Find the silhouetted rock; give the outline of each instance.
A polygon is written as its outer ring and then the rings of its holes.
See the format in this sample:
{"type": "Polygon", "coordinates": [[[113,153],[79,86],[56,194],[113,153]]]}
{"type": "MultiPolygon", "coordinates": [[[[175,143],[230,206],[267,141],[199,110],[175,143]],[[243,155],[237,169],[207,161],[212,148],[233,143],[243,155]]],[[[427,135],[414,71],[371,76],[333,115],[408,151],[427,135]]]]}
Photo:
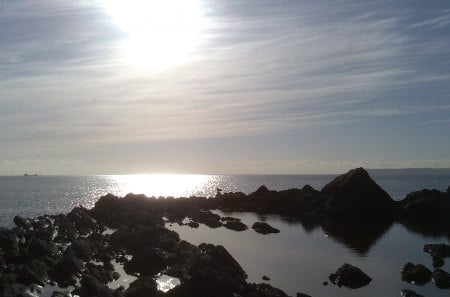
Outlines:
{"type": "Polygon", "coordinates": [[[437,269],[433,272],[432,277],[432,281],[438,288],[443,289],[450,289],[450,274],[441,269],[437,269]]]}
{"type": "Polygon", "coordinates": [[[447,233],[450,225],[450,200],[449,193],[436,190],[421,190],[408,195],[402,201],[398,202],[399,216],[399,220],[407,226],[417,232],[428,235],[441,235],[447,233]]]}
{"type": "Polygon", "coordinates": [[[13,221],[19,228],[28,229],[32,227],[31,223],[29,219],[22,218],[21,216],[15,216],[13,219],[13,221]]]}
{"type": "Polygon", "coordinates": [[[337,177],[325,186],[321,191],[322,194],[327,196],[319,209],[319,213],[327,217],[334,217],[343,219],[369,221],[370,220],[389,219],[394,217],[396,210],[394,202],[390,196],[378,185],[372,180],[367,172],[362,168],[357,168],[337,177]]]}
{"type": "Polygon", "coordinates": [[[335,273],[330,275],[329,278],[332,283],[339,286],[339,287],[344,286],[349,288],[356,289],[365,286],[370,283],[372,279],[361,270],[358,268],[346,263],[340,267],[335,273]]]}
{"type": "Polygon", "coordinates": [[[265,275],[261,278],[266,281],[270,281],[270,278],[267,276],[265,275]]]}
{"type": "Polygon", "coordinates": [[[311,296],[306,294],[297,292],[296,295],[296,297],[311,297],[311,296]]]}
{"type": "Polygon", "coordinates": [[[129,288],[125,291],[124,295],[127,297],[143,297],[141,296],[151,297],[158,296],[157,285],[155,281],[152,277],[144,277],[136,280],[130,284],[129,288]]]}
{"type": "Polygon", "coordinates": [[[432,273],[429,269],[424,266],[425,265],[419,264],[415,265],[409,262],[403,267],[401,274],[402,276],[402,280],[419,285],[423,285],[429,282],[430,282],[432,273]]]}
{"type": "Polygon", "coordinates": [[[423,296],[418,294],[414,291],[413,290],[405,289],[400,292],[401,297],[425,297],[423,296]]]}
{"type": "Polygon", "coordinates": [[[152,248],[144,251],[142,254],[134,256],[131,260],[124,264],[124,268],[125,272],[129,274],[134,274],[138,273],[145,276],[151,276],[155,275],[161,271],[166,267],[168,263],[166,258],[163,253],[158,250],[154,248],[152,248]]]}
{"type": "Polygon", "coordinates": [[[239,221],[229,221],[225,223],[224,222],[223,226],[228,229],[230,229],[236,231],[244,231],[248,229],[247,225],[239,221]]]}
{"type": "Polygon", "coordinates": [[[253,229],[257,232],[263,234],[278,233],[281,231],[273,227],[266,223],[262,222],[256,222],[252,225],[252,229],[253,229]]]}
{"type": "Polygon", "coordinates": [[[263,283],[261,284],[250,284],[244,296],[253,297],[287,297],[289,296],[279,289],[275,288],[268,284],[263,283]]]}

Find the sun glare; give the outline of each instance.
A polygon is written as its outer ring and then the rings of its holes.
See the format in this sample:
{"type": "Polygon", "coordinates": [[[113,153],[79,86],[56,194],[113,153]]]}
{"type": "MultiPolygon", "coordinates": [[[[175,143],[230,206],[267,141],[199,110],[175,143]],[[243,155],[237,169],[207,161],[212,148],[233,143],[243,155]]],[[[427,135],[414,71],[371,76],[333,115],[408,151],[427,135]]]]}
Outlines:
{"type": "Polygon", "coordinates": [[[213,177],[208,175],[182,174],[144,174],[140,175],[129,175],[111,176],[111,178],[117,182],[117,190],[121,196],[128,193],[143,194],[150,196],[160,197],[158,196],[188,197],[199,191],[201,191],[208,187],[213,177]]]}
{"type": "Polygon", "coordinates": [[[128,62],[140,68],[151,70],[156,70],[165,68],[185,62],[189,60],[189,54],[194,50],[200,41],[201,32],[203,20],[200,0],[104,0],[106,9],[119,29],[126,34],[126,38],[120,46],[124,56],[128,62]]]}

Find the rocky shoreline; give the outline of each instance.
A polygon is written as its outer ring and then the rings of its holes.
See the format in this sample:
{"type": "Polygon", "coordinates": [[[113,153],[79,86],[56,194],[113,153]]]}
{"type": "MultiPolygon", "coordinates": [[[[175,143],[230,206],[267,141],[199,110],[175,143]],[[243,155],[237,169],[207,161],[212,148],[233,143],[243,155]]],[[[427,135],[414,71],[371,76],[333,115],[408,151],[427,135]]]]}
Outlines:
{"type": "MultiPolygon", "coordinates": [[[[15,216],[14,221],[16,227],[10,229],[0,228],[0,296],[40,296],[42,288],[49,285],[57,286],[62,289],[54,292],[52,296],[112,296],[116,297],[161,296],[225,297],[230,296],[287,296],[284,292],[267,284],[247,283],[247,274],[223,246],[203,243],[197,246],[180,239],[177,233],[164,227],[166,223],[174,223],[195,228],[202,224],[212,228],[224,227],[239,232],[251,228],[256,232],[265,234],[281,232],[264,222],[258,222],[249,227],[236,218],[220,216],[210,210],[275,214],[297,218],[307,228],[322,227],[327,233],[362,253],[367,252],[372,244],[395,222],[401,223],[414,232],[450,236],[450,202],[449,191],[425,190],[411,193],[401,201],[396,202],[372,180],[364,169],[356,168],[336,178],[319,191],[307,185],[300,189],[272,191],[263,186],[251,194],[218,192],[215,198],[198,197],[182,198],[151,198],[140,195],[129,194],[122,198],[109,195],[101,197],[92,209],[77,207],[67,214],[45,215],[32,219],[15,216]],[[126,273],[137,277],[127,288],[112,289],[107,285],[120,276],[112,263],[120,263],[126,273]],[[162,274],[178,279],[180,284],[165,292],[158,290],[157,279],[162,274]]],[[[423,266],[407,263],[401,273],[403,280],[410,282],[434,282],[437,287],[445,289],[450,288],[450,275],[442,269],[446,257],[450,257],[450,245],[425,245],[424,251],[430,254],[433,260],[434,272],[423,266]]],[[[368,284],[372,279],[356,267],[346,264],[330,275],[330,281],[336,285],[357,288],[368,284]]],[[[420,296],[409,290],[404,290],[401,296],[420,296]]],[[[308,296],[299,292],[296,296],[308,296]]]]}

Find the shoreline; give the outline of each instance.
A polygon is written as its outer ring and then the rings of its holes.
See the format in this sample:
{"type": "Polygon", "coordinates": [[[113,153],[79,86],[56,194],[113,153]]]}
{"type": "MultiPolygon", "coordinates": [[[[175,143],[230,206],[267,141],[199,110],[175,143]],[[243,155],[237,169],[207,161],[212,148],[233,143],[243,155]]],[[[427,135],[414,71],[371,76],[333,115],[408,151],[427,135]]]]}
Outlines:
{"type": "MultiPolygon", "coordinates": [[[[249,196],[242,193],[218,193],[214,200],[202,197],[153,199],[144,196],[131,194],[121,198],[111,195],[102,196],[91,210],[79,206],[66,215],[46,215],[33,219],[14,217],[16,227],[11,230],[0,228],[0,245],[2,249],[3,277],[0,290],[29,290],[33,284],[45,285],[50,281],[62,285],[73,285],[78,296],[142,296],[143,292],[149,296],[229,296],[236,294],[243,296],[287,296],[283,292],[266,284],[249,284],[246,280],[246,273],[234,259],[223,247],[206,244],[195,246],[179,239],[178,234],[165,228],[166,221],[176,224],[185,224],[193,228],[201,224],[214,228],[221,226],[238,232],[249,228],[236,219],[218,216],[210,211],[214,209],[290,215],[311,224],[318,224],[332,235],[337,234],[349,242],[355,239],[368,245],[394,222],[399,222],[417,232],[435,232],[446,235],[450,224],[446,215],[450,208],[447,200],[450,193],[430,190],[424,190],[412,193],[400,202],[392,202],[387,194],[373,182],[363,169],[355,169],[331,181],[321,192],[309,187],[272,192],[263,186],[249,196]],[[113,291],[106,286],[114,277],[114,267],[109,264],[112,260],[122,262],[126,271],[140,277],[127,288],[121,288],[113,291]],[[163,273],[180,279],[181,283],[165,294],[156,289],[155,275],[163,273]],[[441,217],[436,215],[436,202],[440,202],[441,217]],[[111,234],[104,234],[105,228],[118,229],[111,234]],[[345,231],[351,229],[353,238],[345,238],[345,231]]],[[[277,232],[270,226],[253,226],[261,232],[277,232]]]]}

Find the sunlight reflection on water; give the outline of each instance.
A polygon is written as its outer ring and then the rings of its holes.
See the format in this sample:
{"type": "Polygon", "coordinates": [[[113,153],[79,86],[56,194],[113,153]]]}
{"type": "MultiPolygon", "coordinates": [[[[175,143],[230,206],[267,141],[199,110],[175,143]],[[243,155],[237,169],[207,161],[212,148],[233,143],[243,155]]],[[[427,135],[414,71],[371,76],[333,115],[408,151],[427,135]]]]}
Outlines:
{"type": "Polygon", "coordinates": [[[126,195],[127,193],[144,194],[147,196],[162,197],[172,196],[173,197],[189,197],[194,195],[207,193],[210,195],[215,194],[213,184],[217,176],[209,175],[181,174],[144,174],[142,175],[129,175],[109,176],[114,182],[117,188],[115,192],[121,196],[126,195]]]}

